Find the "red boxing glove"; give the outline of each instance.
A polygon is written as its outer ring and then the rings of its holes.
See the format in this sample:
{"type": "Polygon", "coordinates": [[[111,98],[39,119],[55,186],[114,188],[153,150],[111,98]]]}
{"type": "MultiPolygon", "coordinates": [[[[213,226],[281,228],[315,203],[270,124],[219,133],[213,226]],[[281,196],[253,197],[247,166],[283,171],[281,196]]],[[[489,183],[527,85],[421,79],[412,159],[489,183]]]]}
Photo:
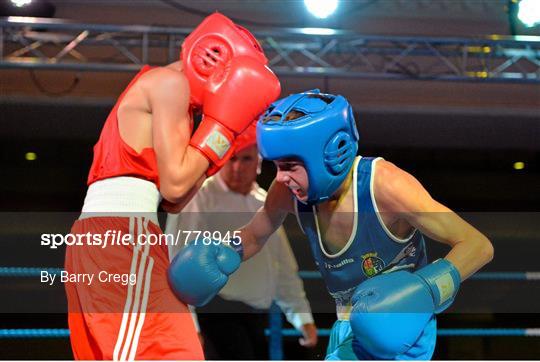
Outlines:
{"type": "Polygon", "coordinates": [[[258,120],[254,120],[241,134],[237,136],[234,145],[234,155],[241,151],[249,147],[257,144],[256,135],[256,125],[258,120]]]}
{"type": "Polygon", "coordinates": [[[279,81],[270,69],[253,58],[242,56],[233,59],[224,67],[216,71],[208,81],[203,101],[203,120],[190,140],[190,145],[196,148],[207,157],[211,164],[206,174],[210,176],[214,174],[232,157],[234,149],[233,144],[235,138],[251,124],[279,95],[281,90],[279,81]]]}

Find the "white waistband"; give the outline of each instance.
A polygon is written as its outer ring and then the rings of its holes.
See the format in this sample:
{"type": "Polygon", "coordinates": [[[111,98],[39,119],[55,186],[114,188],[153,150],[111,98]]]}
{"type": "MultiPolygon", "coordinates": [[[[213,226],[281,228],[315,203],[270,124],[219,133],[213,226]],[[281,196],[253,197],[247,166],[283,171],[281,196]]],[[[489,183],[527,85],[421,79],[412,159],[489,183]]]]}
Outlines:
{"type": "Polygon", "coordinates": [[[155,184],[151,182],[137,178],[131,177],[115,177],[95,182],[90,185],[87,191],[80,219],[99,216],[135,216],[136,213],[152,220],[158,225],[157,216],[157,210],[161,200],[161,196],[155,184]]]}

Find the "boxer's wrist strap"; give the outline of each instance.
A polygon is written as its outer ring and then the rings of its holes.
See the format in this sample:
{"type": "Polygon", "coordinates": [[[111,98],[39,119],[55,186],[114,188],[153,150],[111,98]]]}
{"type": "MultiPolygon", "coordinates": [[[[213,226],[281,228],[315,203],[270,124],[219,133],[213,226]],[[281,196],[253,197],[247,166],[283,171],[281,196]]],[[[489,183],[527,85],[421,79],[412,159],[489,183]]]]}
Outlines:
{"type": "Polygon", "coordinates": [[[242,261],[243,261],[244,255],[244,250],[242,242],[240,237],[235,237],[230,239],[230,247],[234,250],[239,254],[242,261]]]}
{"type": "Polygon", "coordinates": [[[451,262],[445,259],[439,259],[434,262],[422,268],[414,273],[422,278],[430,289],[435,305],[435,313],[440,313],[449,307],[452,303],[459,289],[461,278],[459,272],[451,262]]]}

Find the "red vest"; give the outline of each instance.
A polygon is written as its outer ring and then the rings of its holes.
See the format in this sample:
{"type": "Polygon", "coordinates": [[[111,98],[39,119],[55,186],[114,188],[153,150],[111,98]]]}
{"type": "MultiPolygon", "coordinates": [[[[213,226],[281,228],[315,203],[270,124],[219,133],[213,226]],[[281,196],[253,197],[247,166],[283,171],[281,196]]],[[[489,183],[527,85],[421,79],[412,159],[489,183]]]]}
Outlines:
{"type": "Polygon", "coordinates": [[[140,76],[152,68],[145,65],[133,79],[121,95],[108,117],[105,123],[98,141],[94,147],[94,155],[93,162],[88,177],[87,184],[89,185],[99,180],[120,176],[128,176],[135,177],[150,181],[156,184],[159,190],[159,177],[157,167],[156,155],[153,148],[149,147],[144,149],[139,153],[122,140],[119,130],[117,112],[123,97],[140,76]]]}

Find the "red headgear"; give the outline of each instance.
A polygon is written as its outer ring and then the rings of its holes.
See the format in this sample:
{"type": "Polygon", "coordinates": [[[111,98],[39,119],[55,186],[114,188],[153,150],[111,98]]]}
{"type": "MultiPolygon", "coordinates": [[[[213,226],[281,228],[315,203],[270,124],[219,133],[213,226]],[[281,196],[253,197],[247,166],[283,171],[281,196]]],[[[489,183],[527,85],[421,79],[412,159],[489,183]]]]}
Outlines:
{"type": "Polygon", "coordinates": [[[182,45],[181,57],[184,68],[184,72],[189,82],[190,88],[190,102],[194,107],[202,106],[205,83],[218,66],[225,64],[233,58],[239,56],[248,56],[256,59],[266,66],[268,61],[260,45],[252,34],[246,29],[237,25],[227,17],[219,13],[214,13],[206,18],[185,40],[182,45]]]}

